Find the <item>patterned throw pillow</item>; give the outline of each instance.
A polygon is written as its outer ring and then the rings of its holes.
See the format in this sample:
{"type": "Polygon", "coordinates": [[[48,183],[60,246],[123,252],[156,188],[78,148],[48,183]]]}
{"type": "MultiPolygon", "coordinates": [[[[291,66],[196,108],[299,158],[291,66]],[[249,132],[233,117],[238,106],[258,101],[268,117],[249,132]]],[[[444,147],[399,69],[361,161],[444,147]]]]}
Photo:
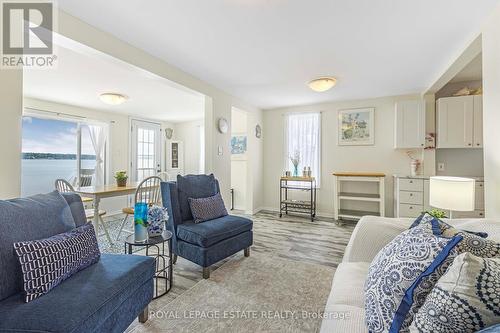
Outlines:
{"type": "Polygon", "coordinates": [[[412,332],[432,332],[453,333],[458,332],[463,333],[474,332],[492,325],[500,323],[500,259],[480,258],[469,253],[465,253],[458,256],[447,272],[443,275],[427,298],[425,303],[418,311],[410,328],[412,332]]]}
{"type": "MultiPolygon", "coordinates": [[[[435,234],[438,235],[438,231],[438,227],[440,232],[439,234],[444,232],[448,229],[453,228],[452,226],[445,222],[431,215],[427,212],[423,212],[412,224],[410,228],[416,227],[422,223],[432,223],[435,229],[435,234]]],[[[483,238],[487,238],[489,235],[485,232],[478,232],[463,230],[464,232],[478,236],[483,238]]]]}
{"type": "Polygon", "coordinates": [[[457,245],[457,249],[459,253],[469,252],[474,255],[479,257],[488,258],[493,258],[497,257],[500,258],[500,243],[472,234],[468,232],[459,230],[452,227],[445,229],[442,235],[445,237],[453,237],[457,235],[461,235],[464,239],[457,245]]]}
{"type": "Polygon", "coordinates": [[[48,292],[70,276],[83,269],[97,262],[100,258],[100,254],[94,229],[91,224],[86,224],[82,226],[65,233],[58,234],[46,239],[20,242],[14,243],[14,248],[20,262],[23,275],[24,289],[26,293],[25,302],[31,301],[39,297],[48,292]]]}
{"type": "Polygon", "coordinates": [[[439,279],[444,273],[458,253],[454,248],[462,238],[461,234],[451,239],[434,235],[431,224],[426,223],[403,232],[381,250],[374,259],[370,266],[368,277],[365,284],[365,309],[366,323],[370,332],[407,332],[414,315],[425,301],[425,299],[439,279]]]}
{"type": "Polygon", "coordinates": [[[228,215],[228,213],[225,207],[221,194],[217,193],[216,195],[210,197],[197,199],[193,198],[188,198],[194,222],[198,223],[214,219],[228,215]]]}
{"type": "Polygon", "coordinates": [[[478,233],[457,229],[446,223],[437,219],[426,213],[419,216],[419,225],[427,224],[432,228],[435,235],[439,235],[450,238],[459,235],[463,236],[463,240],[458,244],[456,248],[459,253],[469,252],[480,257],[487,258],[500,257],[500,244],[486,238],[488,234],[482,233],[478,233]]]}

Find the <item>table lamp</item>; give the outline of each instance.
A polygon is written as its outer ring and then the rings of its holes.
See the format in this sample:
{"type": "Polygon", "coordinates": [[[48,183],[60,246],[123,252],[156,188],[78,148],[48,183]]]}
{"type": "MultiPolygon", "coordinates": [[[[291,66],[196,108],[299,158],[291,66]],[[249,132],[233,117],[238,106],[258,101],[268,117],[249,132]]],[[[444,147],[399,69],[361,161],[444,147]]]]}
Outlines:
{"type": "Polygon", "coordinates": [[[475,179],[456,177],[445,177],[437,176],[435,177],[430,177],[430,199],[429,201],[430,205],[436,208],[450,211],[450,218],[452,218],[452,211],[473,211],[475,207],[475,179]]]}

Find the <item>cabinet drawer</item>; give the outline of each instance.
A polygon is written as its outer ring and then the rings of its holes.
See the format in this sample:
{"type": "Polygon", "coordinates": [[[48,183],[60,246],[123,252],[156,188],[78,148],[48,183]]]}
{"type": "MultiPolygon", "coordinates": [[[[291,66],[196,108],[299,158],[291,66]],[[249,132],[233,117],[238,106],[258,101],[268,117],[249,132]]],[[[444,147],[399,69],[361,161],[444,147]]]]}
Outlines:
{"type": "Polygon", "coordinates": [[[400,204],[399,207],[399,217],[418,217],[421,213],[423,210],[423,206],[421,205],[404,204],[400,204]]]}
{"type": "Polygon", "coordinates": [[[402,191],[399,192],[399,197],[400,203],[409,204],[423,205],[423,192],[402,191]]]}
{"type": "Polygon", "coordinates": [[[482,210],[474,210],[476,211],[464,212],[453,212],[453,218],[484,218],[485,216],[484,211],[482,210]]]}
{"type": "Polygon", "coordinates": [[[422,192],[423,190],[423,179],[399,179],[399,187],[400,191],[418,191],[422,192]]]}

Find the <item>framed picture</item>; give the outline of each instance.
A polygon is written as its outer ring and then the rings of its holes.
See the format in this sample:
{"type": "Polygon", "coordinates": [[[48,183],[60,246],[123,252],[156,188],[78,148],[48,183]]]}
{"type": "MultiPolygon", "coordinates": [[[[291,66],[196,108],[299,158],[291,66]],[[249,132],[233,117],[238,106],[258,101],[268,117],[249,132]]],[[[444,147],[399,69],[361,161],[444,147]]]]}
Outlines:
{"type": "Polygon", "coordinates": [[[339,110],[338,117],[338,145],[373,145],[375,140],[375,135],[374,130],[375,120],[374,116],[375,108],[358,108],[360,109],[339,110]]]}
{"type": "Polygon", "coordinates": [[[247,139],[246,135],[236,135],[231,137],[231,154],[234,155],[238,155],[245,154],[247,150],[247,139]]]}

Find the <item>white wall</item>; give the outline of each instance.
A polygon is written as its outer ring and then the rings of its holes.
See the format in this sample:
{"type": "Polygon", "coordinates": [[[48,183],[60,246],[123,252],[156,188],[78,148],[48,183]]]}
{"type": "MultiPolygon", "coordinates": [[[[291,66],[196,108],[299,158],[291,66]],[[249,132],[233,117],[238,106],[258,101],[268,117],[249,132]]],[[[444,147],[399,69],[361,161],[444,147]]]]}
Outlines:
{"type": "Polygon", "coordinates": [[[486,216],[496,218],[500,217],[500,142],[498,133],[500,122],[500,18],[500,5],[494,12],[484,27],[482,34],[483,56],[483,83],[484,93],[483,98],[484,164],[485,190],[485,204],[486,216]]]}
{"type": "Polygon", "coordinates": [[[264,111],[264,124],[266,129],[264,143],[264,158],[265,162],[264,175],[264,208],[277,210],[279,206],[279,177],[283,174],[284,162],[284,149],[283,142],[284,124],[283,115],[288,112],[322,112],[322,144],[321,187],[318,191],[318,198],[317,203],[318,215],[327,216],[333,216],[333,179],[332,172],[337,171],[365,171],[384,172],[386,176],[386,200],[385,204],[387,215],[391,217],[393,210],[393,184],[392,175],[396,173],[401,174],[410,174],[410,161],[403,150],[394,150],[394,110],[396,101],[404,99],[412,99],[420,97],[414,95],[410,96],[388,97],[367,100],[349,101],[321,104],[264,111]],[[363,107],[375,107],[375,146],[337,146],[337,119],[338,110],[363,107]]]}
{"type": "Polygon", "coordinates": [[[173,136],[174,140],[182,141],[184,150],[183,171],[184,174],[199,174],[200,152],[201,148],[200,143],[200,126],[204,126],[204,120],[196,120],[193,121],[177,123],[173,125],[174,130],[174,134],[173,136]]]}
{"type": "Polygon", "coordinates": [[[2,161],[0,165],[0,199],[12,198],[20,195],[21,185],[21,136],[23,100],[22,96],[23,76],[22,70],[8,70],[0,70],[0,108],[1,112],[0,131],[0,153],[2,157],[2,161]]]}
{"type": "Polygon", "coordinates": [[[251,193],[247,193],[250,187],[246,185],[251,181],[251,177],[247,174],[248,170],[248,156],[250,153],[248,150],[248,142],[249,136],[248,134],[247,113],[241,110],[233,109],[232,111],[231,126],[231,132],[232,136],[237,135],[243,135],[247,136],[247,152],[244,154],[231,155],[231,187],[234,191],[234,208],[240,210],[246,210],[251,204],[248,194],[251,196],[251,193]]]}

